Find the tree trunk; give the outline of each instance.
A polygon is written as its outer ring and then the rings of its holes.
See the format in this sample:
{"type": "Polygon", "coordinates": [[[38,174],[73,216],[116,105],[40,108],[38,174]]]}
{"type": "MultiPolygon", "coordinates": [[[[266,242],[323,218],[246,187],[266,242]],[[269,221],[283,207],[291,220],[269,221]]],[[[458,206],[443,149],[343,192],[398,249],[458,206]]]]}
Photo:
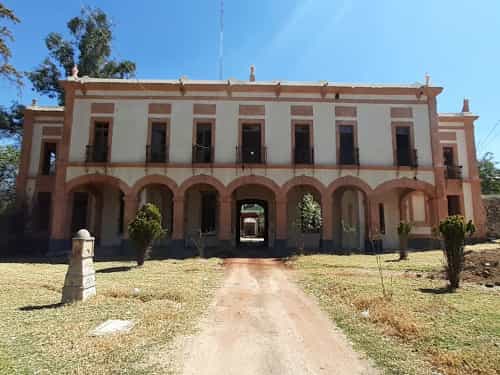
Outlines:
{"type": "Polygon", "coordinates": [[[150,246],[145,246],[147,247],[141,247],[141,248],[137,250],[136,258],[138,267],[139,267],[143,266],[145,261],[146,255],[148,252],[150,248],[150,246]]]}
{"type": "Polygon", "coordinates": [[[400,256],[399,260],[407,260],[408,256],[407,247],[408,249],[408,236],[406,235],[400,235],[400,253],[399,251],[400,256]]]}

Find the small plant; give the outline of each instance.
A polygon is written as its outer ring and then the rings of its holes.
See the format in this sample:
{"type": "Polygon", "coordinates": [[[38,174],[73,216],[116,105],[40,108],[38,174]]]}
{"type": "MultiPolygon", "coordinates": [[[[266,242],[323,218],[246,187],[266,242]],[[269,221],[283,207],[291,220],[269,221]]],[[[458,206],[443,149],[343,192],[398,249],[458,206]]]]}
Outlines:
{"type": "Polygon", "coordinates": [[[446,262],[446,272],[449,283],[449,288],[451,292],[459,288],[460,276],[464,263],[464,254],[465,240],[467,236],[471,236],[475,231],[475,226],[470,220],[466,224],[464,217],[459,215],[453,215],[440,222],[439,226],[439,230],[444,242],[443,250],[446,262]]]}
{"type": "Polygon", "coordinates": [[[316,233],[320,231],[322,224],[321,207],[319,203],[315,201],[313,195],[307,192],[302,198],[297,207],[297,223],[301,232],[304,233],[316,233]]]}
{"type": "Polygon", "coordinates": [[[193,233],[190,237],[191,242],[193,243],[197,250],[200,258],[204,258],[205,256],[205,238],[204,234],[201,229],[196,229],[198,230],[193,231],[193,233]]]}
{"type": "Polygon", "coordinates": [[[387,300],[391,300],[393,295],[393,284],[392,275],[390,281],[390,286],[389,290],[386,289],[383,272],[382,264],[382,260],[380,255],[376,255],[377,268],[378,268],[381,285],[382,290],[383,298],[387,300]]]}
{"type": "Polygon", "coordinates": [[[408,236],[412,229],[412,224],[410,223],[404,222],[400,222],[397,228],[398,236],[399,234],[400,244],[400,250],[399,252],[400,256],[399,260],[407,260],[408,256],[408,236]]]}
{"type": "Polygon", "coordinates": [[[161,214],[158,208],[153,204],[147,203],[138,211],[134,219],[129,223],[128,228],[130,238],[134,243],[136,247],[137,262],[138,266],[142,266],[151,249],[153,242],[165,236],[166,232],[162,227],[161,220],[161,214]]]}

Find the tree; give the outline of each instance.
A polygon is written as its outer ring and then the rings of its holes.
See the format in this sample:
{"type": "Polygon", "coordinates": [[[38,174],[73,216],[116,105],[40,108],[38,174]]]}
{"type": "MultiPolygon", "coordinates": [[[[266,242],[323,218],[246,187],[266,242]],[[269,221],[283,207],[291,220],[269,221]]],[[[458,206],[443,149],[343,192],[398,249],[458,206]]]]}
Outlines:
{"type": "Polygon", "coordinates": [[[464,249],[466,236],[471,235],[475,232],[475,227],[471,221],[466,223],[463,216],[457,215],[448,217],[439,223],[439,230],[444,241],[444,253],[447,265],[446,266],[446,272],[449,283],[449,288],[451,292],[459,288],[460,276],[464,263],[464,249]]]}
{"type": "Polygon", "coordinates": [[[153,204],[147,203],[138,211],[133,221],[129,223],[128,228],[130,238],[135,244],[137,252],[137,260],[138,266],[142,266],[155,240],[162,238],[166,233],[161,224],[162,217],[158,208],[153,204]]]}
{"type": "Polygon", "coordinates": [[[12,145],[5,146],[0,146],[0,214],[11,208],[15,202],[15,184],[18,171],[18,167],[20,152],[18,148],[12,145]]]}
{"type": "Polygon", "coordinates": [[[17,142],[19,141],[22,134],[23,114],[25,107],[18,103],[12,103],[12,105],[7,108],[3,106],[0,106],[0,135],[10,138],[17,142]]]}
{"type": "Polygon", "coordinates": [[[315,201],[313,195],[307,192],[302,198],[297,207],[297,219],[299,226],[302,233],[314,233],[318,232],[321,228],[322,224],[321,207],[319,203],[315,201]]]}
{"type": "Polygon", "coordinates": [[[77,64],[80,75],[104,78],[127,78],[135,75],[136,64],[130,60],[118,61],[111,59],[112,25],[107,16],[101,9],[84,7],[79,16],[72,18],[67,24],[71,39],[66,41],[60,33],[52,32],[46,37],[45,42],[49,54],[35,70],[27,74],[36,91],[51,98],[58,98],[60,105],[64,103],[63,91],[59,83],[60,79],[69,76],[73,67],[77,64]]]}
{"type": "Polygon", "coordinates": [[[397,228],[398,236],[399,234],[400,244],[400,256],[399,260],[407,260],[408,258],[408,237],[412,229],[412,224],[410,223],[404,222],[400,222],[397,228]]]}
{"type": "Polygon", "coordinates": [[[481,181],[481,189],[483,194],[500,194],[500,169],[496,167],[496,163],[494,160],[494,156],[492,152],[487,152],[478,162],[479,174],[481,181]]]}
{"type": "Polygon", "coordinates": [[[11,51],[7,43],[15,40],[11,31],[4,23],[6,21],[15,24],[19,23],[20,21],[11,9],[8,8],[0,2],[0,61],[0,76],[14,83],[19,86],[22,86],[22,75],[10,63],[10,59],[12,55],[11,51]]]}

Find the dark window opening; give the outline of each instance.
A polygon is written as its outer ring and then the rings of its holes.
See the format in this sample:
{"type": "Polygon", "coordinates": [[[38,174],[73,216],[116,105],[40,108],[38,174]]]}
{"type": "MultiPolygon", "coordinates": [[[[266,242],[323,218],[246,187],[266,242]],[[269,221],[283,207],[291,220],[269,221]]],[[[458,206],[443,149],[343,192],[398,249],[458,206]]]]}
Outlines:
{"type": "Polygon", "coordinates": [[[386,232],[385,217],[385,213],[384,206],[381,202],[379,205],[379,218],[380,232],[381,234],[385,234],[386,232]]]}
{"type": "Polygon", "coordinates": [[[201,192],[201,229],[202,233],[215,232],[216,228],[216,212],[217,200],[215,192],[201,192]]]}
{"type": "Polygon", "coordinates": [[[96,162],[104,162],[108,161],[108,150],[109,128],[109,123],[105,122],[95,122],[94,131],[94,143],[91,147],[90,154],[91,160],[89,161],[96,162]]]}
{"type": "Polygon", "coordinates": [[[54,175],[55,173],[56,167],[57,145],[56,143],[52,143],[46,142],[43,149],[42,170],[42,175],[54,175]]]}
{"type": "Polygon", "coordinates": [[[410,131],[410,127],[396,127],[396,146],[397,166],[411,166],[411,152],[410,131]]]}
{"type": "Polygon", "coordinates": [[[38,231],[48,231],[50,222],[51,212],[51,199],[52,197],[50,192],[39,192],[37,195],[37,207],[38,231]]]}
{"type": "Polygon", "coordinates": [[[74,192],[73,197],[72,226],[71,224],[72,233],[76,233],[79,229],[87,229],[88,225],[87,219],[88,217],[88,192],[74,192]]]}
{"type": "Polygon", "coordinates": [[[447,195],[448,207],[448,214],[449,216],[454,215],[461,215],[460,202],[460,197],[457,195],[449,195],[448,197],[447,195]]]}
{"type": "Polygon", "coordinates": [[[124,230],[124,193],[120,191],[119,198],[119,216],[118,221],[119,219],[118,226],[118,232],[119,234],[123,234],[124,230]]]}
{"type": "Polygon", "coordinates": [[[166,147],[167,139],[167,132],[166,123],[160,122],[153,122],[151,125],[151,135],[149,155],[149,162],[167,162],[167,145],[166,147]]]}
{"type": "Polygon", "coordinates": [[[443,153],[444,165],[447,166],[453,166],[455,165],[453,148],[451,147],[444,147],[443,149],[443,153]]]}
{"type": "Polygon", "coordinates": [[[263,162],[262,148],[261,141],[261,128],[260,124],[244,124],[242,128],[241,162],[246,163],[259,163],[263,162]]]}
{"type": "Polygon", "coordinates": [[[340,164],[351,165],[356,164],[356,158],[354,140],[354,127],[350,125],[343,125],[339,127],[339,133],[340,139],[339,143],[340,149],[340,164]]]}
{"type": "Polygon", "coordinates": [[[310,129],[309,125],[305,124],[301,124],[299,125],[295,125],[294,134],[295,138],[295,142],[294,159],[295,163],[300,164],[309,164],[313,163],[313,157],[311,144],[310,133],[310,129]]]}
{"type": "Polygon", "coordinates": [[[197,163],[208,163],[212,162],[212,127],[211,123],[196,123],[196,142],[194,146],[193,153],[193,161],[197,163]]]}

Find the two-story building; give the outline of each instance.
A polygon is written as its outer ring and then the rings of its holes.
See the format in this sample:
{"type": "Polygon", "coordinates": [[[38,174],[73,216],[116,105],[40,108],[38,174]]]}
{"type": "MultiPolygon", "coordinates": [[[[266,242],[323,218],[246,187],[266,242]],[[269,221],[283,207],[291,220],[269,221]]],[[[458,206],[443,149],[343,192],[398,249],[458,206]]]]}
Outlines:
{"type": "Polygon", "coordinates": [[[31,219],[30,228],[41,238],[49,238],[51,253],[68,250],[72,233],[84,227],[97,237],[98,249],[111,248],[119,253],[127,239],[127,224],[142,204],[152,202],[160,208],[168,235],[162,242],[169,255],[189,254],[201,238],[207,246],[230,249],[246,246],[262,246],[262,255],[281,253],[297,245],[300,230],[297,226],[297,204],[304,194],[310,193],[321,206],[322,226],[315,246],[326,251],[341,249],[365,249],[373,238],[381,238],[385,248],[398,248],[397,224],[402,220],[414,223],[409,243],[414,247],[431,246],[433,239],[432,228],[447,215],[459,213],[475,222],[482,234],[484,218],[475,153],[473,122],[478,117],[471,113],[466,99],[461,113],[437,114],[437,99],[443,88],[429,85],[371,85],[306,82],[255,81],[253,73],[249,81],[141,80],[79,78],[76,73],[62,82],[65,92],[65,107],[30,107],[26,108],[20,172],[17,183],[19,204],[25,207],[31,219]]]}

